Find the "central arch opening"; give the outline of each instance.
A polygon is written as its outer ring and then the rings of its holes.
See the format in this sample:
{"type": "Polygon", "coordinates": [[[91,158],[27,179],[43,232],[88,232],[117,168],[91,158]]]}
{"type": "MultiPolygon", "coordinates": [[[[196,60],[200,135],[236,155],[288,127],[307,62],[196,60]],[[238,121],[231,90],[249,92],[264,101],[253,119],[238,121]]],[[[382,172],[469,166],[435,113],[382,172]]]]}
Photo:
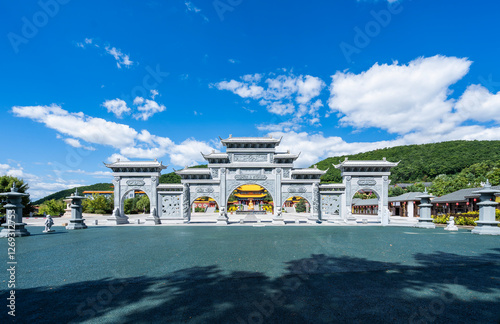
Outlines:
{"type": "Polygon", "coordinates": [[[246,184],[240,186],[233,190],[229,196],[227,204],[227,210],[230,215],[240,215],[248,221],[251,219],[255,220],[257,215],[272,215],[274,212],[274,203],[271,195],[266,188],[256,184],[246,184]]]}
{"type": "Polygon", "coordinates": [[[131,189],[123,194],[121,201],[121,209],[125,215],[142,214],[148,215],[151,211],[151,203],[147,193],[139,189],[131,189]]]}
{"type": "Polygon", "coordinates": [[[372,190],[368,189],[359,189],[354,195],[352,199],[352,204],[351,209],[353,216],[378,216],[379,212],[379,198],[376,192],[372,190]]]}

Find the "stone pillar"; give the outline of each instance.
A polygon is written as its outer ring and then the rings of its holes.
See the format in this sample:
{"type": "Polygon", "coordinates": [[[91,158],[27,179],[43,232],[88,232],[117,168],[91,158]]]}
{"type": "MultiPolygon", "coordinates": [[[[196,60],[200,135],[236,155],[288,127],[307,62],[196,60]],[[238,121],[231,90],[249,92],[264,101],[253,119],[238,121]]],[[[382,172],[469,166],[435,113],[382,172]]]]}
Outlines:
{"type": "Polygon", "coordinates": [[[160,207],[158,203],[159,199],[158,198],[157,188],[159,180],[156,176],[152,176],[154,177],[151,177],[150,200],[150,213],[148,217],[146,217],[145,222],[148,225],[157,225],[161,224],[157,211],[160,207]]]}
{"type": "Polygon", "coordinates": [[[7,197],[7,204],[3,206],[6,208],[6,223],[2,225],[4,227],[0,233],[0,237],[14,237],[29,236],[30,234],[25,228],[26,224],[22,222],[22,212],[24,207],[21,203],[22,197],[29,196],[29,194],[19,193],[17,189],[14,184],[10,192],[2,193],[0,195],[1,196],[7,197]]]}
{"type": "Polygon", "coordinates": [[[315,223],[319,221],[320,219],[320,208],[321,208],[320,204],[320,200],[319,183],[313,183],[312,186],[312,203],[310,217],[309,215],[308,222],[311,223],[315,223]]]}
{"type": "Polygon", "coordinates": [[[122,210],[122,198],[123,200],[121,189],[121,177],[115,176],[113,181],[114,189],[114,208],[113,212],[111,216],[107,218],[107,225],[112,225],[129,224],[128,217],[124,214],[124,207],[122,210]]]}
{"type": "Polygon", "coordinates": [[[435,228],[435,224],[433,222],[431,215],[432,204],[429,199],[434,197],[433,196],[428,194],[427,192],[427,188],[425,188],[423,195],[417,196],[418,199],[419,197],[421,202],[419,206],[420,208],[420,214],[419,221],[415,226],[415,227],[422,228],[431,228],[431,229],[435,228]]]}
{"type": "Polygon", "coordinates": [[[282,185],[281,187],[282,169],[280,168],[276,168],[275,187],[275,196],[277,197],[273,197],[274,204],[274,208],[273,219],[272,223],[278,225],[285,225],[284,219],[282,213],[282,203],[283,205],[282,198],[282,185]]]}
{"type": "Polygon", "coordinates": [[[72,200],[71,209],[71,217],[70,222],[66,227],[66,229],[71,230],[82,229],[86,229],[87,227],[82,216],[83,211],[82,204],[82,199],[86,198],[78,195],[78,191],[76,190],[75,189],[75,194],[67,198],[72,200]]]}
{"type": "Polygon", "coordinates": [[[413,218],[414,216],[414,202],[412,201],[408,201],[408,215],[406,215],[410,218],[413,218]]]}
{"type": "Polygon", "coordinates": [[[191,214],[190,201],[190,188],[189,184],[185,183],[183,185],[182,204],[182,214],[184,221],[184,223],[189,223],[191,214]]]}
{"type": "Polygon", "coordinates": [[[472,193],[480,193],[480,202],[476,204],[479,206],[479,221],[476,222],[477,226],[470,232],[474,234],[487,235],[500,235],[500,228],[498,225],[500,222],[496,221],[495,216],[495,211],[498,204],[495,200],[495,193],[500,192],[500,190],[496,190],[491,188],[491,184],[487,181],[483,189],[472,193]]]}
{"type": "Polygon", "coordinates": [[[220,186],[219,190],[220,190],[219,196],[220,194],[219,203],[220,203],[219,208],[219,214],[217,220],[217,224],[223,225],[227,225],[228,223],[227,208],[226,178],[227,177],[226,172],[226,168],[221,168],[219,178],[220,176],[220,186]]]}

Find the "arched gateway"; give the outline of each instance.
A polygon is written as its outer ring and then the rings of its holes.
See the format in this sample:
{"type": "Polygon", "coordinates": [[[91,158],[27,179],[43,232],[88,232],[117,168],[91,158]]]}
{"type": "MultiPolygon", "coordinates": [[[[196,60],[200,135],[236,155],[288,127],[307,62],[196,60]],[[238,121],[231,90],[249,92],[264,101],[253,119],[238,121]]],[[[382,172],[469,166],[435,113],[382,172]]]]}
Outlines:
{"type": "MultiPolygon", "coordinates": [[[[334,167],[342,169],[343,184],[320,184],[320,177],[327,172],[316,168],[296,169],[293,164],[299,155],[288,152],[277,152],[276,148],[282,140],[269,137],[231,137],[220,141],[226,148],[226,152],[213,152],[209,154],[202,154],[208,163],[208,168],[187,168],[175,172],[182,177],[181,184],[158,184],[159,175],[164,166],[156,161],[144,162],[120,161],[105,165],[113,170],[115,178],[115,211],[122,206],[123,193],[132,189],[139,189],[147,192],[151,202],[151,216],[146,220],[152,224],[167,223],[189,223],[191,214],[191,206],[198,197],[209,197],[216,201],[220,211],[218,223],[227,224],[227,202],[232,191],[243,185],[252,184],[264,187],[274,199],[274,207],[273,224],[284,224],[281,207],[288,198],[298,196],[305,198],[310,204],[308,218],[311,223],[320,220],[335,222],[346,222],[350,219],[351,191],[355,192],[365,186],[378,192],[381,199],[381,205],[387,207],[388,176],[391,168],[397,164],[385,161],[345,161],[334,167]],[[367,170],[355,169],[353,162],[371,162],[363,165],[367,170]]],[[[109,220],[117,224],[126,223],[126,217],[121,209],[116,215],[109,220]]],[[[382,213],[382,224],[388,224],[388,213],[382,213]]]]}

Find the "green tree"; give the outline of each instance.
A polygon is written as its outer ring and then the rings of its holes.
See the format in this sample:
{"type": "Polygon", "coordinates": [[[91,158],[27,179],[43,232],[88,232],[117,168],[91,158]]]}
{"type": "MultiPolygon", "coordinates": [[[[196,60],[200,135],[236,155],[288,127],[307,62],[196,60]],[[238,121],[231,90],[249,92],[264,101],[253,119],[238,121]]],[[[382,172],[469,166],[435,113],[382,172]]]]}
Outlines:
{"type": "Polygon", "coordinates": [[[297,213],[301,213],[306,211],[306,202],[304,198],[300,198],[296,205],[295,204],[295,209],[297,213]]]}
{"type": "Polygon", "coordinates": [[[405,193],[404,189],[398,186],[394,186],[394,187],[389,188],[388,192],[388,196],[390,197],[394,197],[399,196],[405,193]]]}
{"type": "Polygon", "coordinates": [[[490,183],[494,186],[496,186],[500,185],[500,167],[496,167],[498,168],[495,168],[486,174],[486,178],[489,179],[490,183]]]}
{"type": "Polygon", "coordinates": [[[47,201],[41,205],[40,206],[39,210],[39,214],[44,214],[54,216],[59,216],[59,215],[64,213],[65,207],[65,203],[61,200],[57,200],[53,199],[48,201],[47,201]]]}
{"type": "Polygon", "coordinates": [[[142,212],[145,210],[146,214],[150,212],[150,201],[147,195],[143,195],[145,196],[139,197],[141,198],[137,201],[136,206],[138,212],[142,212]]]}
{"type": "MultiPolygon", "coordinates": [[[[5,175],[0,177],[0,193],[10,192],[13,184],[15,184],[15,186],[18,190],[18,192],[22,193],[26,193],[29,188],[28,184],[23,181],[25,180],[10,176],[5,175]]],[[[21,202],[25,207],[23,210],[23,215],[27,215],[34,210],[33,206],[30,202],[30,197],[23,197],[21,202]]],[[[1,206],[0,210],[0,214],[5,214],[5,208],[2,207],[6,202],[6,198],[2,197],[0,202],[1,206]]]]}
{"type": "Polygon", "coordinates": [[[85,199],[82,204],[84,212],[91,213],[102,214],[111,213],[113,209],[113,197],[108,197],[95,193],[93,193],[91,198],[85,199]]]}

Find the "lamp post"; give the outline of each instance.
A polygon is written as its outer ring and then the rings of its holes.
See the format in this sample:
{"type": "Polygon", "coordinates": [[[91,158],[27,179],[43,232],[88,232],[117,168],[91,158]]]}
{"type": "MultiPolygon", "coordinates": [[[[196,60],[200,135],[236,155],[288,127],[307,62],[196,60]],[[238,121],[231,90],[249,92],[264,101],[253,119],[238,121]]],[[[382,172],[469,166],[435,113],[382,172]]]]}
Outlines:
{"type": "Polygon", "coordinates": [[[483,189],[473,192],[480,195],[480,202],[476,204],[479,206],[479,221],[476,222],[477,226],[470,232],[474,234],[487,235],[500,235],[500,228],[498,225],[500,222],[496,221],[495,216],[495,209],[498,204],[495,200],[495,193],[500,192],[500,190],[491,189],[491,185],[488,180],[484,186],[483,189]]]}
{"type": "Polygon", "coordinates": [[[71,199],[71,217],[70,222],[66,227],[66,229],[71,230],[82,229],[86,229],[87,227],[82,216],[82,200],[86,198],[78,195],[78,192],[76,188],[75,193],[75,194],[74,194],[66,198],[71,199]]]}
{"type": "Polygon", "coordinates": [[[0,196],[7,197],[7,204],[3,206],[6,208],[6,223],[2,225],[4,227],[0,233],[0,237],[14,237],[29,236],[30,234],[24,227],[26,224],[22,222],[22,212],[24,207],[21,203],[22,198],[30,194],[19,193],[14,183],[10,192],[0,193],[0,196]]]}
{"type": "Polygon", "coordinates": [[[421,202],[419,206],[420,208],[420,216],[419,221],[415,226],[415,227],[422,228],[426,228],[431,229],[435,228],[435,223],[434,225],[431,215],[432,202],[429,200],[435,196],[433,196],[427,193],[427,188],[425,188],[425,190],[423,194],[419,196],[417,196],[418,199],[419,197],[421,202]]]}

